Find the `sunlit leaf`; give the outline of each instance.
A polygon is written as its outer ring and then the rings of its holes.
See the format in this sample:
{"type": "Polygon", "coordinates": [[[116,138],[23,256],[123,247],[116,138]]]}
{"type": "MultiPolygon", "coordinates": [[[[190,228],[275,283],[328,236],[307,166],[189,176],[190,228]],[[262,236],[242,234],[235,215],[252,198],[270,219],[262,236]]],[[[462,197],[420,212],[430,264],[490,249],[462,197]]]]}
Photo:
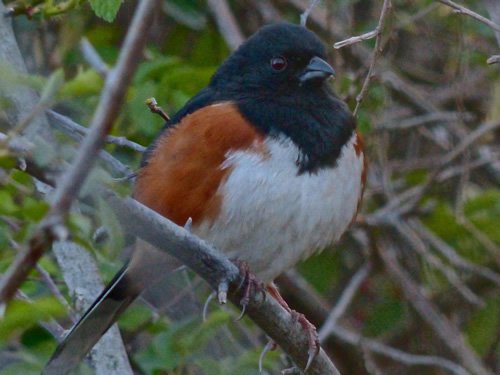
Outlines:
{"type": "Polygon", "coordinates": [[[111,22],[114,20],[123,0],[89,0],[91,7],[98,16],[109,22],[111,22]]]}

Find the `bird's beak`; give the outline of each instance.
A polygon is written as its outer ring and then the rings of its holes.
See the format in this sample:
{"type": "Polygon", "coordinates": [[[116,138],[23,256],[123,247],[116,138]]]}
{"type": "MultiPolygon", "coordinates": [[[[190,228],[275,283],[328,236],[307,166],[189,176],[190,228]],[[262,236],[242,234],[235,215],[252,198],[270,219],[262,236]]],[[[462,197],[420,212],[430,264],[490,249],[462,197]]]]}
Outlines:
{"type": "Polygon", "coordinates": [[[308,81],[312,79],[324,79],[335,75],[335,70],[324,60],[316,56],[311,59],[309,63],[306,67],[301,73],[298,77],[301,83],[308,81]]]}

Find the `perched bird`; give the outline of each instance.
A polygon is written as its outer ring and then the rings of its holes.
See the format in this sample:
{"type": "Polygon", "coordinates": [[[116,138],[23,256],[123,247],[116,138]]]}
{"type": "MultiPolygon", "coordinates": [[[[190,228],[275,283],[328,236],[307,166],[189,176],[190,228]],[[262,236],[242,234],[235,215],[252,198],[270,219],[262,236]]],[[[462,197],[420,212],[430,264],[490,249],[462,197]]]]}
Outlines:
{"type": "MultiPolygon", "coordinates": [[[[361,138],[356,129],[356,122],[345,104],[333,94],[327,81],[335,72],[326,61],[326,48],[315,34],[303,27],[287,23],[264,26],[235,51],[216,71],[207,87],[194,96],[164,127],[146,152],[137,178],[134,195],[137,200],[181,226],[192,218],[192,232],[212,244],[231,259],[244,262],[271,294],[290,311],[274,287],[273,280],[284,271],[314,253],[337,241],[355,217],[361,201],[365,178],[365,161],[361,138]]],[[[162,253],[149,249],[138,249],[130,261],[107,287],[58,348],[45,369],[44,374],[63,374],[75,366],[140,292],[165,275],[168,264],[162,253]]],[[[315,329],[301,315],[299,319],[310,334],[311,346],[315,345],[315,329]]]]}

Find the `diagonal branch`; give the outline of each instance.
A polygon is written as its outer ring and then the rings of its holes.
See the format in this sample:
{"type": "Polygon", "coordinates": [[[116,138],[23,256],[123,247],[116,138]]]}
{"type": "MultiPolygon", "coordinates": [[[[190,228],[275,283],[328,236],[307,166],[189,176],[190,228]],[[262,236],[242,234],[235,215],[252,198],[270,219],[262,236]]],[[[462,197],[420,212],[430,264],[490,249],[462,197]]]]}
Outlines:
{"type": "Polygon", "coordinates": [[[491,371],[484,366],[480,359],[466,343],[461,333],[437,308],[425,295],[420,286],[407,275],[397,261],[395,251],[392,244],[387,240],[380,240],[377,244],[378,253],[384,264],[391,278],[400,285],[407,299],[424,320],[429,324],[440,338],[463,364],[473,373],[477,375],[494,375],[491,371]]]}
{"type": "Polygon", "coordinates": [[[471,17],[487,25],[492,28],[498,32],[500,32],[500,25],[499,25],[483,16],[480,15],[450,0],[435,0],[437,1],[454,9],[455,9],[454,13],[463,14],[471,17]]]}
{"type": "Polygon", "coordinates": [[[370,82],[373,77],[373,72],[377,59],[381,52],[381,44],[382,40],[381,35],[384,24],[389,11],[391,7],[391,0],[384,0],[378,24],[375,30],[376,34],[376,41],[375,46],[373,51],[369,68],[367,75],[363,83],[361,90],[356,99],[357,103],[353,114],[356,117],[361,103],[368,88],[370,82]]]}
{"type": "MultiPolygon", "coordinates": [[[[170,221],[131,198],[121,199],[114,193],[106,189],[100,189],[101,193],[110,204],[118,218],[127,231],[152,244],[160,250],[171,254],[188,266],[208,282],[213,289],[217,290],[220,283],[225,282],[229,283],[228,299],[238,307],[244,292],[239,287],[243,277],[235,265],[205,242],[195,236],[185,229],[176,225],[170,221]]],[[[273,339],[278,343],[300,368],[304,368],[308,359],[308,336],[298,323],[272,298],[263,299],[259,292],[252,297],[246,311],[247,315],[273,339]]],[[[324,351],[321,349],[308,371],[309,375],[318,374],[340,374],[324,351]]]]}
{"type": "Polygon", "coordinates": [[[139,4],[126,38],[116,66],[108,76],[94,117],[89,131],[72,166],[63,176],[55,192],[50,210],[33,234],[29,243],[29,247],[18,256],[8,270],[0,283],[0,303],[10,299],[38,260],[50,245],[57,239],[64,239],[67,235],[63,222],[73,202],[96,160],[98,152],[104,143],[105,137],[109,132],[114,120],[118,114],[121,103],[125,95],[127,86],[131,79],[137,63],[137,58],[143,48],[151,18],[157,7],[158,0],[142,0],[139,4]]]}

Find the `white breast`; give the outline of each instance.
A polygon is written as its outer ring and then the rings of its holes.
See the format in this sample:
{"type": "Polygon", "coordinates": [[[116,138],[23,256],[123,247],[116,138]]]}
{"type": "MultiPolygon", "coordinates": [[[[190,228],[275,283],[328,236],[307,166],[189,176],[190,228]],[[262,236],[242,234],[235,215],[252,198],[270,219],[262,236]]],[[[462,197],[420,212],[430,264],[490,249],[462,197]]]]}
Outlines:
{"type": "Polygon", "coordinates": [[[232,259],[238,259],[246,261],[259,280],[267,284],[285,270],[291,268],[302,259],[338,240],[355,215],[359,198],[362,192],[361,179],[363,168],[363,154],[357,155],[354,145],[356,138],[355,133],[344,146],[335,168],[322,168],[315,174],[304,173],[299,176],[296,163],[299,153],[298,149],[290,140],[267,138],[266,145],[269,151],[268,155],[239,151],[229,154],[226,163],[221,167],[233,169],[227,180],[218,191],[224,197],[221,212],[216,221],[211,223],[205,222],[193,229],[196,234],[210,242],[232,259]]]}

